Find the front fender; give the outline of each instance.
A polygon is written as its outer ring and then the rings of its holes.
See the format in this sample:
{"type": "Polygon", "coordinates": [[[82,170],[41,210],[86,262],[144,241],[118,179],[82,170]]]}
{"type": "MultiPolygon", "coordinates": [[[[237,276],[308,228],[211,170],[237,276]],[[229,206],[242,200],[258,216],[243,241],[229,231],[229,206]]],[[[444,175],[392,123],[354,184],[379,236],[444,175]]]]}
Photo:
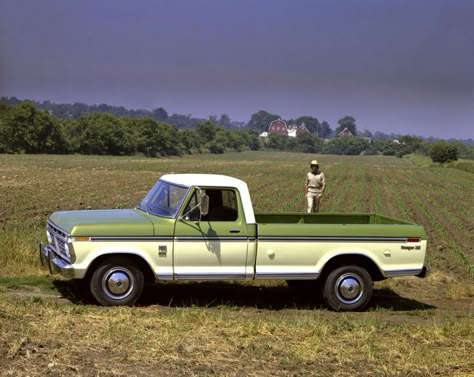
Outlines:
{"type": "Polygon", "coordinates": [[[173,278],[172,259],[172,243],[169,245],[164,245],[153,242],[104,242],[89,241],[85,242],[74,242],[73,247],[76,258],[73,266],[75,278],[80,279],[84,278],[95,261],[100,257],[117,254],[123,254],[132,255],[140,258],[146,263],[157,279],[168,280],[173,278]],[[166,253],[162,252],[166,249],[166,253]]]}

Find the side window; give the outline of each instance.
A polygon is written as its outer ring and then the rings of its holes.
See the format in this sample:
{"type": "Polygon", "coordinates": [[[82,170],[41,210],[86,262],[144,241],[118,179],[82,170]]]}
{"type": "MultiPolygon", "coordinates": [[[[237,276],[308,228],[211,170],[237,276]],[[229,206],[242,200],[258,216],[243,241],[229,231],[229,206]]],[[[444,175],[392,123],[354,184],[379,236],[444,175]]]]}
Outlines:
{"type": "Polygon", "coordinates": [[[222,190],[223,203],[224,207],[232,209],[236,211],[237,211],[237,200],[235,192],[231,190],[224,190],[223,192],[222,190]]]}
{"type": "Polygon", "coordinates": [[[234,190],[226,189],[207,189],[206,193],[209,197],[209,213],[207,217],[207,221],[236,221],[238,217],[237,198],[234,190]]]}

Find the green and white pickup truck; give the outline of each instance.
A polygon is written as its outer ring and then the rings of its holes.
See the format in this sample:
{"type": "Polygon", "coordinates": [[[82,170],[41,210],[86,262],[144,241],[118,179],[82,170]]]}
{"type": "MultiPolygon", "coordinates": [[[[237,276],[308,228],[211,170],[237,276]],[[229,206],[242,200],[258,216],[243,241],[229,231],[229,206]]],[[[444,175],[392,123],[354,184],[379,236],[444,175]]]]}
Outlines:
{"type": "Polygon", "coordinates": [[[233,280],[274,279],[285,280],[291,285],[304,280],[320,281],[323,299],[329,308],[342,311],[363,309],[369,302],[372,292],[372,283],[389,277],[413,275],[424,278],[428,270],[424,263],[427,244],[426,234],[422,226],[376,214],[320,214],[290,213],[280,214],[254,213],[247,184],[241,180],[223,175],[203,174],[170,174],[162,176],[135,209],[60,211],[50,215],[47,225],[48,244],[39,246],[42,264],[49,266],[50,272],[76,279],[87,279],[92,296],[102,305],[132,305],[140,298],[145,283],[160,280],[233,280]]]}

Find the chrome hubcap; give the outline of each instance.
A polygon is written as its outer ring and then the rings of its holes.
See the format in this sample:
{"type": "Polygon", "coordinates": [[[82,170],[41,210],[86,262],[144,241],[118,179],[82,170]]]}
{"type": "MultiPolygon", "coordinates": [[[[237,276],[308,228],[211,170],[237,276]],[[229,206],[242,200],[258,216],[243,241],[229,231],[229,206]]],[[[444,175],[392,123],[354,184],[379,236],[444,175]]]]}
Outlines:
{"type": "Polygon", "coordinates": [[[337,279],[335,287],[335,292],[338,299],[345,304],[352,304],[358,301],[361,297],[363,293],[364,289],[364,285],[362,279],[358,275],[351,273],[347,273],[342,275],[337,279]]]}
{"type": "Polygon", "coordinates": [[[105,274],[102,280],[102,287],[104,292],[111,298],[116,299],[120,299],[124,298],[130,294],[133,289],[134,285],[134,281],[133,276],[129,270],[123,267],[118,267],[110,270],[105,274]]]}

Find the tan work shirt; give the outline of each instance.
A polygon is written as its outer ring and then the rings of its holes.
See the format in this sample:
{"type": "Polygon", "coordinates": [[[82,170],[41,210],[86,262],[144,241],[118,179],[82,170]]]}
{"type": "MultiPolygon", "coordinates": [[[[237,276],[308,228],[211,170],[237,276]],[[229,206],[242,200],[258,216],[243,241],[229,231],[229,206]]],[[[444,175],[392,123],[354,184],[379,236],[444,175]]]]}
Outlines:
{"type": "Polygon", "coordinates": [[[325,183],[325,178],[324,173],[318,171],[317,174],[313,174],[312,172],[308,172],[306,180],[307,190],[309,194],[317,194],[321,193],[325,183]]]}

